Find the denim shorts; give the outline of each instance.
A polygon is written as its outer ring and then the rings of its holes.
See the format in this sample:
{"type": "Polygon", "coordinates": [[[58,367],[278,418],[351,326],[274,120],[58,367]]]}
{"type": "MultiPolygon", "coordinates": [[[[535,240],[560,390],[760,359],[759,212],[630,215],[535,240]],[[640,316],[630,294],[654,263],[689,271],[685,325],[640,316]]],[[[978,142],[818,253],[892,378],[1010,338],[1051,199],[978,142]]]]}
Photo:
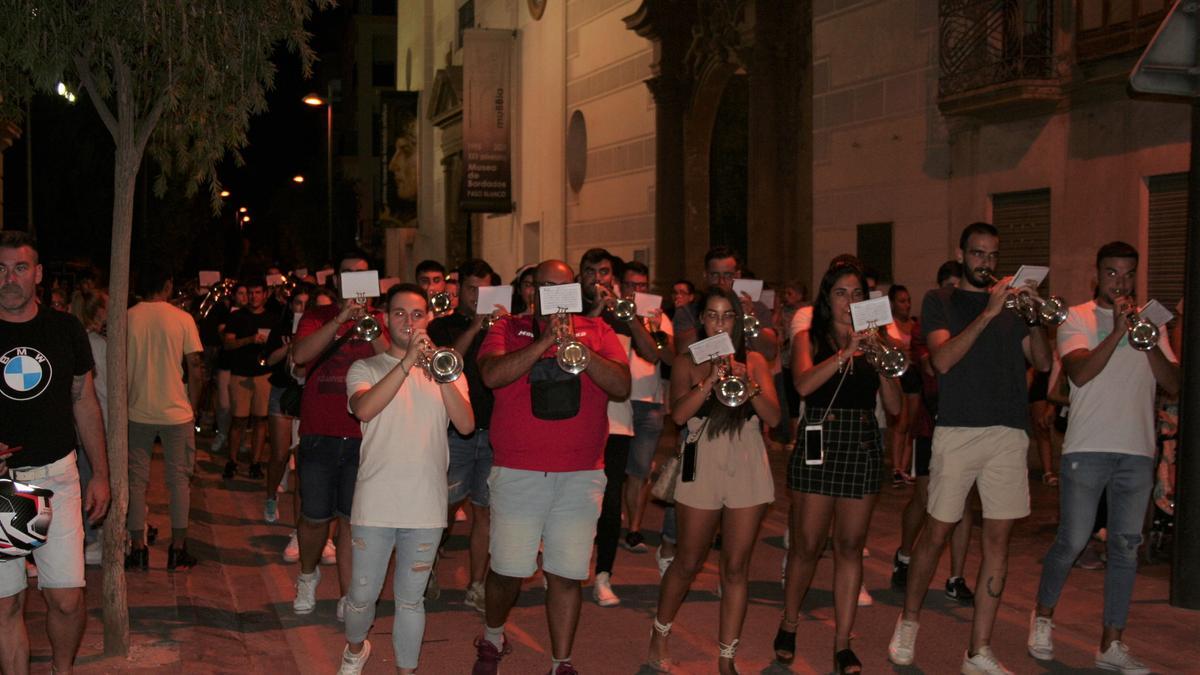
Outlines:
{"type": "Polygon", "coordinates": [[[644,479],[649,475],[651,464],[657,449],[663,426],[663,404],[640,401],[632,401],[634,434],[626,464],[626,475],[644,479]]]}
{"type": "Polygon", "coordinates": [[[545,472],[493,467],[488,481],[491,494],[490,569],[503,576],[526,579],[536,571],[539,543],[543,543],[542,567],[545,572],[569,579],[585,581],[589,576],[593,544],[606,480],[603,470],[567,472],[545,472]]]}
{"type": "Polygon", "coordinates": [[[285,416],[281,407],[281,396],[285,388],[272,385],[270,392],[268,406],[268,416],[285,416]]]}
{"type": "Polygon", "coordinates": [[[348,519],[351,514],[359,460],[360,438],[349,438],[315,435],[303,435],[300,440],[296,455],[302,515],[307,520],[314,523],[327,522],[336,516],[348,519]]]}
{"type": "Polygon", "coordinates": [[[470,497],[471,503],[484,508],[489,506],[488,478],[492,467],[493,453],[487,429],[481,429],[466,438],[451,428],[448,433],[449,447],[448,486],[448,504],[457,504],[470,497]]]}
{"type": "MultiPolygon", "coordinates": [[[[13,470],[13,480],[49,489],[54,493],[50,500],[53,515],[46,542],[31,554],[38,568],[38,585],[39,589],[54,588],[81,588],[85,586],[83,547],[84,536],[80,482],[75,452],[65,457],[43,468],[52,475],[25,480],[20,477],[20,470],[13,470]]],[[[0,561],[0,597],[11,597],[25,590],[27,586],[25,558],[18,557],[0,561]]]]}

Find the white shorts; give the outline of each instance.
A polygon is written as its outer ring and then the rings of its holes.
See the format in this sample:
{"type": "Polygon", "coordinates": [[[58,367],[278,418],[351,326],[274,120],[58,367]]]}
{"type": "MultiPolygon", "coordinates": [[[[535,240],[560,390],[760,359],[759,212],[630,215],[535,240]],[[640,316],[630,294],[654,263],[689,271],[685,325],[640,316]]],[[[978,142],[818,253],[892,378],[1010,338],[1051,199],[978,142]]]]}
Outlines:
{"type": "MultiPolygon", "coordinates": [[[[46,543],[31,554],[38,568],[38,589],[57,588],[81,588],[85,586],[83,545],[84,537],[80,480],[77,468],[75,451],[65,457],[47,466],[32,468],[33,473],[44,469],[50,476],[21,479],[22,471],[14,469],[11,473],[14,480],[52,490],[51,506],[53,514],[46,543]]],[[[27,588],[25,558],[12,558],[0,563],[0,597],[9,597],[19,594],[27,588]]]]}

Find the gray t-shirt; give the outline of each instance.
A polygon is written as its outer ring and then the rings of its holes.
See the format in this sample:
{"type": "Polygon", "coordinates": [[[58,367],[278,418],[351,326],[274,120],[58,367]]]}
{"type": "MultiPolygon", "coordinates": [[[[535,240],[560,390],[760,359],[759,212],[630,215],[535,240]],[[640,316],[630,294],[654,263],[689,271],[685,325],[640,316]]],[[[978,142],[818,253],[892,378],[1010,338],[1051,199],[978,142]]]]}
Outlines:
{"type": "MultiPolygon", "coordinates": [[[[939,392],[938,426],[959,427],[1004,426],[1028,431],[1029,416],[1025,358],[1021,340],[1029,334],[1029,329],[1015,313],[1005,310],[988,324],[969,351],[949,371],[938,378],[939,392]]],[[[920,321],[925,335],[941,329],[949,330],[952,337],[962,332],[985,308],[990,297],[988,293],[963,291],[956,289],[934,289],[925,296],[920,321]]]]}

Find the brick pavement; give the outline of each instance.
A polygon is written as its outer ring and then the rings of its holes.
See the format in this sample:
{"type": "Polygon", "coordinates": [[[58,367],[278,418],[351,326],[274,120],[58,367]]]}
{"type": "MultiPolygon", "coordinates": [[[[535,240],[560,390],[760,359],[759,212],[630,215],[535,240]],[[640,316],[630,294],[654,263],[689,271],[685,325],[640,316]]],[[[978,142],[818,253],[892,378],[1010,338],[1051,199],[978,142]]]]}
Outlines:
{"type": "MultiPolygon", "coordinates": [[[[165,541],[153,547],[150,572],[128,574],[133,647],[129,660],[103,658],[99,569],[88,568],[90,621],[77,668],[79,673],[334,673],[343,641],[333,614],[337,593],[335,568],[325,566],[317,611],[304,618],[291,614],[292,582],[297,566],[283,564],[279,555],[289,531],[284,524],[266,525],[261,518],[262,492],[257,483],[241,478],[228,484],[219,477],[222,460],[201,450],[192,503],[192,549],[203,562],[188,573],[165,571],[165,541]]],[[[1024,641],[1042,556],[1052,538],[1056,516],[1055,490],[1034,484],[1034,514],[1018,526],[1013,542],[1009,584],[995,634],[996,653],[1017,673],[1103,672],[1091,668],[1102,598],[1103,572],[1073,571],[1056,618],[1057,661],[1042,665],[1024,654],[1024,641]]],[[[868,672],[956,673],[969,633],[970,610],[945,599],[937,588],[929,595],[918,645],[917,667],[897,668],[886,662],[886,646],[902,597],[888,588],[890,556],[898,541],[899,515],[909,492],[886,487],[873,521],[864,575],[877,603],[858,612],[855,647],[868,672]]],[[[787,497],[782,489],[764,524],[752,564],[751,601],[738,660],[742,673],[829,673],[832,649],[831,564],[821,563],[802,615],[797,660],[790,671],[770,662],[772,641],[781,607],[779,575],[787,497]]],[[[613,580],[622,605],[605,610],[593,604],[588,586],[574,654],[576,666],[589,673],[641,673],[659,581],[652,556],[620,551],[613,580]]],[[[1127,638],[1133,650],[1162,673],[1200,672],[1200,614],[1168,606],[1167,565],[1160,563],[1140,570],[1127,638]]],[[[480,629],[480,616],[463,605],[466,553],[461,524],[437,573],[444,591],[439,599],[427,603],[428,621],[421,673],[469,673],[473,657],[471,642],[480,629]]],[[[714,673],[716,650],[716,568],[714,556],[699,577],[674,626],[673,649],[684,673],[714,673]]],[[[516,651],[504,661],[502,673],[545,673],[549,662],[540,578],[529,581],[508,626],[516,651]]],[[[390,635],[392,606],[387,587],[371,637],[375,649],[367,673],[394,672],[390,635]]],[[[44,606],[34,593],[28,603],[35,672],[48,672],[49,647],[44,634],[44,606]]],[[[151,522],[169,533],[161,461],[156,456],[150,500],[151,522]]],[[[968,569],[973,578],[978,558],[977,530],[968,569]]],[[[661,511],[652,507],[647,530],[656,531],[661,511]]],[[[771,458],[780,478],[785,457],[777,451],[771,458]]],[[[289,500],[281,500],[282,523],[290,518],[289,500]]],[[[949,560],[943,560],[937,579],[944,579],[949,560]]]]}

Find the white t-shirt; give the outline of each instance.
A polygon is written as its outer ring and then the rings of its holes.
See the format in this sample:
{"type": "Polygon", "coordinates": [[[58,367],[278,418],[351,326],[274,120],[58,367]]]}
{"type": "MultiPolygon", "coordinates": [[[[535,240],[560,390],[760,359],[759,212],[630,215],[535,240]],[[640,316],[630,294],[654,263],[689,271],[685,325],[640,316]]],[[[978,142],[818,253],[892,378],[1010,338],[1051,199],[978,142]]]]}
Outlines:
{"type": "MultiPolygon", "coordinates": [[[[607,414],[609,425],[609,435],[634,436],[633,416],[631,396],[618,401],[610,399],[607,404],[607,414]]],[[[634,352],[630,336],[616,334],[616,337],[625,351],[628,359],[632,361],[634,352]]]]}
{"type": "Polygon", "coordinates": [[[813,305],[808,305],[797,309],[793,315],[789,328],[789,339],[794,340],[796,335],[810,329],[813,316],[813,305]]]}
{"type": "Polygon", "coordinates": [[[106,337],[89,330],[87,334],[95,365],[94,370],[94,385],[100,405],[104,421],[108,424],[107,375],[107,363],[106,358],[107,348],[106,337]]]}
{"type": "MultiPolygon", "coordinates": [[[[1123,337],[1103,370],[1083,387],[1070,383],[1070,416],[1063,447],[1063,454],[1075,452],[1109,452],[1153,457],[1155,453],[1155,418],[1154,407],[1156,383],[1147,355],[1128,346],[1128,337],[1123,337]]],[[[1058,329],[1057,340],[1059,352],[1063,357],[1078,349],[1093,349],[1111,333],[1113,321],[1112,310],[1099,307],[1092,301],[1071,308],[1067,319],[1058,329]]],[[[1177,361],[1168,343],[1165,327],[1160,327],[1159,347],[1171,362],[1177,361]]]]}
{"type": "MultiPolygon", "coordinates": [[[[395,396],[370,422],[362,423],[363,438],[351,517],[351,524],[375,527],[420,529],[444,528],[447,523],[448,415],[441,397],[440,385],[428,378],[420,368],[414,366],[395,396]]],[[[384,352],[374,356],[356,361],[349,368],[346,379],[348,397],[381,381],[401,360],[384,352]]],[[[466,399],[468,390],[466,378],[461,377],[453,383],[466,399]]]]}
{"type": "MultiPolygon", "coordinates": [[[[631,393],[628,400],[663,404],[665,384],[659,372],[658,364],[652,363],[642,358],[637,354],[636,349],[629,349],[629,367],[631,375],[631,393]]],[[[660,329],[667,335],[673,337],[674,333],[672,323],[665,315],[660,324],[660,329]]],[[[624,345],[629,338],[618,335],[624,345]]]]}
{"type": "Polygon", "coordinates": [[[183,379],[183,363],[185,355],[203,351],[195,321],[192,316],[165,301],[139,302],[128,310],[128,420],[144,424],[176,425],[193,422],[193,413],[183,379]]]}

